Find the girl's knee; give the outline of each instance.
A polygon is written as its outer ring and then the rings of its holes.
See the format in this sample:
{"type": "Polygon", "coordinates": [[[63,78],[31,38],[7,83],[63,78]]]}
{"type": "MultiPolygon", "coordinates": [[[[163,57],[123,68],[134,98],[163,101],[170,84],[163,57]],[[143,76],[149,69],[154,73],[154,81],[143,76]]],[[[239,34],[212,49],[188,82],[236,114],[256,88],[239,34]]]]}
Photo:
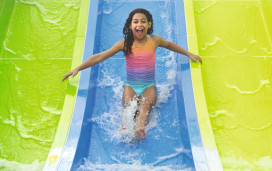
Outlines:
{"type": "Polygon", "coordinates": [[[148,111],[152,110],[152,109],[155,105],[156,102],[151,100],[145,100],[143,101],[142,101],[140,105],[141,107],[142,108],[144,109],[142,110],[148,111]]]}
{"type": "Polygon", "coordinates": [[[136,96],[130,97],[132,96],[123,96],[123,106],[125,107],[130,106],[133,101],[137,101],[137,97],[136,96]]]}
{"type": "Polygon", "coordinates": [[[147,105],[155,105],[156,101],[156,98],[142,97],[140,101],[142,104],[147,105]]]}
{"type": "Polygon", "coordinates": [[[132,100],[133,99],[127,98],[123,98],[123,106],[125,107],[129,106],[132,100]]]}

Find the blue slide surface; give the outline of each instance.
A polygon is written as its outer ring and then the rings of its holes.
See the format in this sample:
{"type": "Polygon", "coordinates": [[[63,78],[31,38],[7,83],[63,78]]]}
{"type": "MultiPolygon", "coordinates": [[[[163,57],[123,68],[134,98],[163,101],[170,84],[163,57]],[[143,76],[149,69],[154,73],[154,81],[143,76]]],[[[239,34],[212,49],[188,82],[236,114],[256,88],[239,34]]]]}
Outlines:
{"type": "MultiPolygon", "coordinates": [[[[77,98],[72,121],[67,141],[58,166],[58,170],[144,170],[152,169],[167,170],[199,170],[199,168],[207,169],[195,111],[191,81],[189,61],[187,57],[172,52],[163,48],[158,48],[156,51],[157,58],[156,69],[156,82],[158,94],[157,104],[150,115],[150,120],[147,126],[147,137],[141,141],[137,142],[134,141],[128,142],[122,136],[119,129],[121,125],[122,101],[123,88],[126,78],[126,69],[124,56],[121,52],[93,67],[85,70],[81,72],[77,98]]],[[[166,40],[174,42],[187,49],[187,39],[185,18],[184,16],[183,1],[161,0],[154,1],[148,0],[143,1],[131,0],[104,1],[92,0],[90,4],[88,23],[85,44],[84,57],[84,61],[93,54],[99,53],[108,49],[119,40],[123,39],[122,31],[125,22],[130,12],[136,8],[144,8],[150,11],[153,16],[154,24],[154,34],[158,34],[166,40]]]]}

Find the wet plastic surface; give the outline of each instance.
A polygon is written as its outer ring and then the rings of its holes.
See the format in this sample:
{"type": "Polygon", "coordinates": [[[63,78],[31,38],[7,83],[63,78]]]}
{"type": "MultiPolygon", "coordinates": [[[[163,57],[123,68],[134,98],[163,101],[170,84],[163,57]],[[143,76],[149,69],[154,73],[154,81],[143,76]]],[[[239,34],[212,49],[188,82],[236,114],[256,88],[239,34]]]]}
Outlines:
{"type": "MultiPolygon", "coordinates": [[[[118,136],[118,132],[121,125],[122,95],[126,75],[125,68],[125,61],[123,53],[119,53],[113,57],[104,61],[96,66],[92,67],[90,71],[86,71],[82,72],[75,111],[68,138],[58,169],[62,170],[68,169],[71,161],[69,158],[74,155],[71,152],[75,150],[75,157],[73,160],[72,170],[81,169],[124,169],[134,167],[140,169],[152,168],[155,167],[167,169],[182,169],[195,170],[190,141],[183,98],[183,92],[181,76],[181,68],[184,64],[183,70],[189,70],[188,57],[182,57],[167,50],[160,48],[157,51],[156,77],[158,94],[158,99],[157,104],[150,116],[150,122],[147,128],[147,138],[138,142],[127,142],[118,136]],[[82,126],[79,140],[77,140],[78,129],[82,121],[82,126]],[[86,86],[87,80],[83,75],[88,76],[85,72],[89,72],[89,85],[86,86]],[[83,112],[85,116],[80,120],[83,112]]],[[[177,42],[176,20],[175,7],[174,1],[145,1],[143,6],[143,2],[133,1],[126,2],[120,1],[114,2],[100,1],[98,8],[98,15],[96,27],[96,32],[94,54],[108,49],[116,42],[123,39],[121,30],[130,11],[138,7],[144,7],[152,13],[154,21],[154,34],[160,34],[164,39],[177,42]],[[154,6],[162,10],[156,10],[152,8],[154,6]]],[[[186,49],[187,44],[184,15],[183,13],[182,22],[183,28],[180,28],[179,33],[181,40],[180,45],[186,49]]],[[[181,5],[180,10],[184,10],[181,5]]],[[[87,27],[92,28],[92,24],[87,27]]],[[[85,47],[90,47],[87,43],[85,47]]]]}
{"type": "Polygon", "coordinates": [[[254,1],[193,1],[194,5],[198,39],[199,49],[199,53],[203,58],[202,72],[205,95],[209,114],[220,158],[224,169],[239,170],[272,170],[271,160],[272,154],[271,148],[272,138],[270,134],[272,130],[272,110],[271,106],[272,98],[272,69],[271,18],[271,1],[267,0],[258,0],[254,1]]]}
{"type": "MultiPolygon", "coordinates": [[[[85,148],[83,156],[77,155],[80,159],[76,158],[75,161],[85,159],[90,163],[103,165],[116,164],[135,164],[157,166],[171,166],[177,169],[194,168],[187,128],[183,102],[177,103],[177,96],[182,96],[182,92],[178,90],[175,84],[176,63],[176,59],[170,59],[177,56],[159,48],[157,51],[157,63],[156,74],[159,98],[157,108],[153,110],[153,117],[157,117],[156,125],[148,131],[147,138],[139,142],[128,144],[117,139],[112,138],[120,127],[120,114],[122,90],[123,84],[125,80],[125,62],[122,52],[98,65],[95,72],[91,77],[91,84],[98,84],[95,88],[95,94],[89,94],[87,101],[94,104],[94,107],[84,113],[90,116],[83,121],[83,125],[88,124],[83,131],[88,131],[83,138],[84,146],[79,144],[79,148],[85,148]],[[164,90],[159,89],[163,86],[172,94],[167,95],[161,94],[164,90]],[[165,67],[167,60],[170,64],[170,67],[165,67]],[[163,103],[161,98],[167,98],[163,103]],[[167,76],[173,77],[170,81],[167,76]],[[170,75],[171,71],[174,75],[170,75]],[[86,150],[89,151],[86,155],[86,150]]],[[[109,49],[114,43],[122,39],[121,31],[125,20],[131,10],[138,7],[142,7],[142,2],[128,2],[130,3],[117,2],[109,4],[105,1],[99,4],[98,15],[95,50],[96,53],[109,49]],[[119,22],[119,26],[114,23],[119,22]]],[[[151,11],[154,18],[155,30],[155,34],[160,34],[166,39],[176,41],[174,29],[175,27],[175,21],[170,10],[174,8],[173,3],[169,2],[157,1],[159,2],[145,2],[145,8],[151,11]],[[160,8],[164,7],[164,12],[157,10],[151,10],[154,5],[160,8]]],[[[184,45],[186,49],[186,39],[184,39],[184,45]]],[[[88,167],[87,163],[84,167],[88,167]]]]}
{"type": "Polygon", "coordinates": [[[77,25],[79,9],[79,2],[69,2],[61,1],[57,2],[39,1],[34,2],[26,1],[1,0],[0,5],[0,33],[0,92],[0,169],[9,170],[40,170],[43,166],[53,141],[59,121],[66,93],[76,94],[76,89],[66,92],[67,85],[61,82],[62,76],[69,70],[71,66],[76,36],[77,25]]]}

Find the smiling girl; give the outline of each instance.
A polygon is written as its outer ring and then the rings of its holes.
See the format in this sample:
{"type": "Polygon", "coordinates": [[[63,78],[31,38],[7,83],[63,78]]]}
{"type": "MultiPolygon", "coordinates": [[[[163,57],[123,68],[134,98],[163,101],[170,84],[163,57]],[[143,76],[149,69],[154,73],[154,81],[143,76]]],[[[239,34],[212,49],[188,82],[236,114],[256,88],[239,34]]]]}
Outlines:
{"type": "Polygon", "coordinates": [[[191,53],[174,43],[163,39],[158,35],[152,35],[153,31],[153,22],[152,15],[146,10],[141,8],[137,8],[130,13],[123,28],[124,40],[121,40],[115,44],[108,50],[92,56],[76,68],[70,71],[63,77],[62,81],[66,80],[70,76],[74,77],[80,71],[89,67],[93,66],[106,59],[113,56],[120,51],[123,52],[126,60],[127,80],[123,92],[123,105],[125,108],[129,106],[133,100],[138,100],[138,109],[135,116],[136,125],[134,134],[136,139],[142,139],[146,137],[145,125],[147,125],[150,113],[157,100],[157,93],[155,81],[155,71],[156,55],[155,50],[159,47],[163,47],[175,52],[186,55],[193,61],[203,63],[200,57],[191,53]],[[150,37],[146,36],[150,34],[150,37]]]}

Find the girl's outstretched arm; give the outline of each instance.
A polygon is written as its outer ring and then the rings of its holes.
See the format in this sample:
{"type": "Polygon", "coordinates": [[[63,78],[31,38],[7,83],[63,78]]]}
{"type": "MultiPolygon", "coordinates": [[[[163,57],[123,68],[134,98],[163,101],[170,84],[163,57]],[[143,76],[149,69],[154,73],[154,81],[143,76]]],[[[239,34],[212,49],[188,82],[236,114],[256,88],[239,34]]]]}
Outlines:
{"type": "Polygon", "coordinates": [[[168,41],[165,40],[160,37],[162,36],[156,35],[155,39],[157,43],[157,46],[162,47],[164,47],[170,50],[178,53],[183,54],[189,57],[192,61],[196,62],[200,62],[202,65],[202,59],[197,55],[191,53],[187,51],[178,45],[172,42],[168,41]]]}
{"type": "Polygon", "coordinates": [[[105,51],[98,54],[93,55],[89,58],[83,63],[76,68],[70,71],[66,74],[64,76],[62,80],[63,81],[64,81],[70,76],[74,77],[75,76],[76,76],[78,72],[82,70],[95,65],[108,58],[113,56],[120,51],[124,50],[123,49],[124,44],[124,40],[122,40],[113,45],[110,49],[105,51]]]}

